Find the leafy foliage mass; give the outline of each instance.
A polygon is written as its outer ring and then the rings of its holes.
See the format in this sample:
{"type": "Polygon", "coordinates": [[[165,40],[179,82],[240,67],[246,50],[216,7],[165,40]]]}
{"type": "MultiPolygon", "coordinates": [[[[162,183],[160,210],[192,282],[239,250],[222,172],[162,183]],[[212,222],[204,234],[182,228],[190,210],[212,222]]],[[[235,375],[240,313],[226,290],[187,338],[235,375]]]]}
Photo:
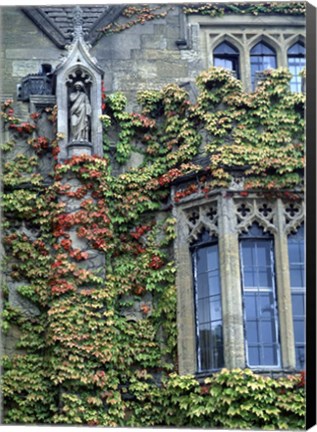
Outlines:
{"type": "MultiPolygon", "coordinates": [[[[182,6],[183,14],[190,15],[195,14],[213,16],[221,16],[230,14],[247,15],[247,14],[255,16],[263,14],[268,15],[272,14],[279,15],[286,15],[305,16],[306,8],[305,2],[260,2],[254,3],[250,2],[240,3],[219,3],[211,2],[209,3],[189,3],[182,6]]],[[[124,7],[120,15],[118,20],[109,24],[100,30],[101,35],[108,35],[114,33],[118,33],[128,29],[138,24],[142,25],[148,21],[165,18],[172,7],[165,8],[163,4],[156,6],[145,4],[140,6],[136,5],[124,7]]]]}
{"type": "Polygon", "coordinates": [[[231,14],[249,14],[253,15],[270,14],[304,15],[306,7],[304,2],[291,2],[287,3],[275,2],[259,2],[255,3],[249,2],[239,3],[222,4],[213,3],[193,4],[184,6],[184,12],[187,14],[198,14],[214,16],[221,16],[231,14]]]}
{"type": "Polygon", "coordinates": [[[29,122],[21,122],[15,115],[10,100],[2,106],[2,117],[9,139],[2,147],[8,153],[22,140],[30,146],[29,156],[15,152],[5,163],[3,169],[3,202],[7,277],[17,288],[20,298],[36,309],[30,316],[9,302],[9,290],[3,289],[3,332],[20,334],[15,353],[4,358],[3,394],[6,402],[5,423],[76,424],[114,426],[184,426],[238,428],[304,428],[304,383],[299,375],[277,379],[256,375],[248,370],[223,370],[200,382],[193,376],[177,375],[175,265],[172,252],[175,221],[171,213],[172,206],[191,194],[207,195],[216,190],[226,190],[234,178],[232,169],[239,167],[245,177],[243,195],[251,190],[278,195],[285,199],[302,190],[304,111],[304,95],[289,92],[289,74],[286,70],[266,71],[266,78],[253,94],[244,94],[239,83],[224,69],[212,68],[198,77],[197,82],[200,92],[196,102],[191,103],[186,92],[175,85],[170,85],[159,91],[144,91],[139,95],[140,113],[130,113],[125,110],[126,100],[122,94],[114,94],[103,100],[104,156],[76,156],[62,163],[54,163],[50,186],[46,184],[40,172],[41,159],[50,155],[57,160],[59,136],[52,140],[39,134],[38,119],[47,114],[55,127],[56,109],[33,114],[29,122]],[[190,173],[195,174],[195,182],[171,198],[170,189],[174,181],[190,173]],[[210,160],[205,169],[193,162],[193,157],[202,154],[210,160]],[[137,155],[141,161],[139,168],[127,169],[126,162],[137,155]],[[91,269],[89,262],[105,257],[105,264],[100,264],[100,273],[91,269]],[[78,203],[78,210],[69,213],[66,206],[69,201],[78,203]],[[82,240],[84,246],[80,248],[73,245],[74,236],[82,240]]]}

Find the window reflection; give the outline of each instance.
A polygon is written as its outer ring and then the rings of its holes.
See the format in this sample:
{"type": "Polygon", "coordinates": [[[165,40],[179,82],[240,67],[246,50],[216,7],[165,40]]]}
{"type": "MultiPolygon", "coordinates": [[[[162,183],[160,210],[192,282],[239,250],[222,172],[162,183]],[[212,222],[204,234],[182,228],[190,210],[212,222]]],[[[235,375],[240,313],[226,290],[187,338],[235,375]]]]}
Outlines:
{"type": "Polygon", "coordinates": [[[214,66],[219,66],[230,70],[234,72],[237,78],[239,78],[239,51],[231,44],[227,42],[223,42],[214,49],[213,54],[213,62],[214,66]]]}
{"type": "Polygon", "coordinates": [[[301,92],[302,88],[302,80],[300,74],[304,67],[306,63],[305,56],[306,54],[304,44],[300,42],[297,42],[289,48],[287,55],[288,55],[288,67],[292,75],[290,83],[290,87],[292,92],[301,92]]]}
{"type": "Polygon", "coordinates": [[[304,257],[304,226],[302,225],[297,231],[296,233],[291,234],[288,238],[288,251],[289,257],[290,279],[291,288],[292,306],[294,331],[296,362],[296,369],[305,369],[305,287],[304,264],[305,266],[304,257]]]}
{"type": "Polygon", "coordinates": [[[194,271],[194,275],[196,314],[197,340],[197,349],[198,371],[204,371],[218,369],[224,366],[222,324],[222,312],[220,282],[219,261],[219,257],[217,239],[211,237],[204,231],[192,247],[192,252],[194,271]]]}
{"type": "Polygon", "coordinates": [[[277,65],[276,60],[276,54],[274,49],[264,42],[260,42],[252,48],[250,52],[251,72],[251,79],[252,89],[254,90],[256,86],[256,77],[257,73],[265,70],[271,68],[275,69],[277,65]]]}

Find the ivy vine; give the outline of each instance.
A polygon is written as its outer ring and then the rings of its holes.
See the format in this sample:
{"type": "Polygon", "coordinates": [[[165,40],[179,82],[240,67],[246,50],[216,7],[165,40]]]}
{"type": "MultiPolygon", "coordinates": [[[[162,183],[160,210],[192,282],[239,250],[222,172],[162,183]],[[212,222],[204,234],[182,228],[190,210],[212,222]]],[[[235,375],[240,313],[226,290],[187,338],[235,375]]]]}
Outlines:
{"type": "MultiPolygon", "coordinates": [[[[4,332],[18,331],[19,339],[15,353],[3,357],[3,389],[6,423],[74,424],[113,426],[173,426],[288,429],[304,427],[305,405],[303,376],[297,375],[275,379],[255,374],[248,370],[223,370],[199,382],[195,376],[179,376],[177,372],[175,263],[172,258],[176,222],[171,213],[173,203],[170,191],[174,181],[192,173],[196,180],[173,196],[176,203],[192,194],[206,195],[217,190],[227,190],[234,179],[234,169],[239,168],[244,177],[243,194],[253,190],[263,193],[274,193],[287,201],[303,190],[304,122],[304,95],[291,93],[289,87],[290,74],[285,70],[266,71],[264,80],[253,94],[244,93],[239,82],[225,69],[212,68],[198,76],[197,83],[200,92],[196,102],[191,103],[186,91],[173,84],[159,91],[149,90],[138,94],[139,112],[129,113],[125,110],[125,97],[115,93],[103,99],[104,156],[75,156],[61,164],[57,162],[59,136],[52,140],[42,135],[37,123],[43,112],[31,116],[30,122],[22,122],[15,116],[12,101],[3,103],[1,115],[9,138],[1,147],[9,154],[3,167],[3,195],[7,288],[2,293],[4,306],[2,324],[4,332]],[[37,309],[30,317],[9,302],[10,285],[15,284],[19,295],[37,309]],[[49,186],[40,172],[41,159],[49,153],[55,161],[49,186]],[[88,268],[86,263],[96,255],[105,257],[105,264],[99,273],[88,268]],[[139,166],[128,170],[123,169],[135,152],[142,156],[139,166]],[[20,141],[29,146],[30,156],[11,152],[20,141]],[[89,248],[76,247],[72,240],[74,234],[88,244],[89,248]],[[67,200],[75,200],[80,208],[70,213],[66,207],[67,200]],[[195,159],[202,155],[210,162],[203,168],[195,159]],[[113,162],[122,167],[121,173],[113,171],[113,162]]],[[[57,116],[55,110],[48,110],[54,128],[57,116]]]]}
{"type": "MultiPolygon", "coordinates": [[[[181,6],[182,10],[185,15],[190,15],[194,14],[205,15],[216,17],[232,14],[244,15],[249,14],[255,16],[263,14],[270,15],[270,14],[304,16],[306,12],[306,7],[305,2],[290,2],[286,3],[276,2],[267,2],[249,3],[251,2],[225,4],[211,3],[189,3],[181,6]]],[[[124,31],[138,24],[142,25],[148,21],[165,18],[174,7],[164,8],[164,5],[154,6],[145,4],[143,5],[130,5],[123,8],[117,22],[112,22],[100,30],[100,35],[107,35],[124,31]]]]}

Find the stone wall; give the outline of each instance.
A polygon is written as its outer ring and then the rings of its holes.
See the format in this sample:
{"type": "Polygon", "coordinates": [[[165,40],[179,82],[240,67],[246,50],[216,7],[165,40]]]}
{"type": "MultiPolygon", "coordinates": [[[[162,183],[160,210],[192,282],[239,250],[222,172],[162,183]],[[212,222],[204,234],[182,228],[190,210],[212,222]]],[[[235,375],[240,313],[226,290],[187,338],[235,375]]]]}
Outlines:
{"type": "MultiPolygon", "coordinates": [[[[196,57],[189,53],[184,57],[175,42],[182,37],[182,23],[183,17],[180,13],[180,6],[168,7],[169,11],[165,18],[160,18],[134,26],[122,32],[102,36],[91,51],[104,71],[104,80],[107,93],[115,91],[125,92],[129,101],[134,100],[136,91],[151,88],[159,88],[171,82],[175,82],[179,84],[186,83],[193,74],[193,68],[197,72],[202,69],[202,65],[196,57]]],[[[3,27],[2,25],[3,41],[0,54],[4,60],[1,71],[3,86],[2,93],[16,97],[16,86],[24,76],[30,73],[37,73],[42,63],[49,63],[56,67],[66,50],[60,49],[18,8],[4,7],[2,11],[3,27]]]]}

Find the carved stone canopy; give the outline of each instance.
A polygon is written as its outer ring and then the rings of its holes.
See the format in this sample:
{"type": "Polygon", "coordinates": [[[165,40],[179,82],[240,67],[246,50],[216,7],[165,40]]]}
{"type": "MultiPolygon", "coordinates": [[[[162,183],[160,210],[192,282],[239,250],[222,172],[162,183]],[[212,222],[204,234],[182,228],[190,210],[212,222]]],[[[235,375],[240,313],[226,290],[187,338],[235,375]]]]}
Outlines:
{"type": "MultiPolygon", "coordinates": [[[[48,37],[51,40],[60,48],[63,48],[72,41],[72,27],[74,7],[58,6],[43,6],[41,7],[23,7],[22,10],[48,37]]],[[[83,17],[83,31],[85,41],[93,45],[96,43],[100,36],[100,29],[104,27],[111,22],[115,21],[120,14],[124,6],[122,5],[93,5],[91,6],[82,6],[83,17]]]]}
{"type": "Polygon", "coordinates": [[[102,125],[100,120],[101,112],[101,92],[103,71],[98,65],[96,59],[91,56],[89,52],[89,45],[83,40],[83,11],[79,6],[73,9],[73,40],[72,44],[67,47],[68,54],[60,64],[55,68],[56,80],[56,95],[58,110],[57,124],[58,132],[64,137],[60,142],[60,150],[59,159],[62,161],[76,153],[84,151],[85,154],[91,148],[92,153],[102,157],[102,125]],[[78,149],[75,149],[77,142],[79,145],[78,149]],[[83,146],[84,142],[86,146],[84,150],[83,146]]]}

